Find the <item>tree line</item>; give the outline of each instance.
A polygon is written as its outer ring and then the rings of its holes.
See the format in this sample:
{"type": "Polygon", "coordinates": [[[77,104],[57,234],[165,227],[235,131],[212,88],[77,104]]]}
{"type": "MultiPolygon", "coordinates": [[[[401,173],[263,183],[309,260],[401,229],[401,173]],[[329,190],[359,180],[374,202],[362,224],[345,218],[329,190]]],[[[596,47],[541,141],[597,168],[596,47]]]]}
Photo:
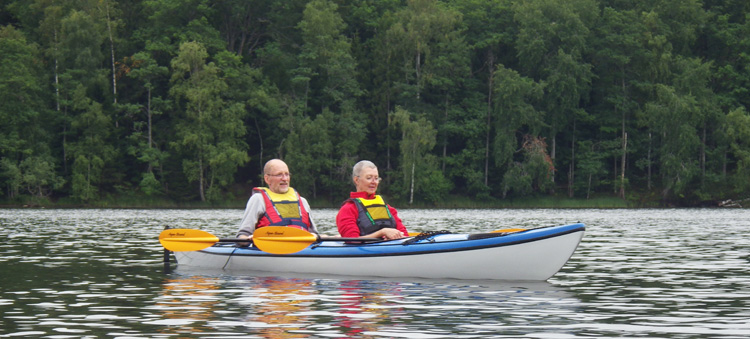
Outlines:
{"type": "Polygon", "coordinates": [[[308,198],[335,203],[347,198],[352,165],[363,158],[376,162],[384,179],[382,191],[400,203],[436,204],[450,196],[484,200],[547,196],[576,197],[617,196],[631,201],[691,205],[747,196],[750,191],[750,116],[745,108],[750,100],[750,3],[745,0],[362,0],[5,0],[0,15],[0,184],[6,201],[65,199],[87,204],[109,196],[158,197],[170,200],[220,202],[247,196],[249,187],[262,185],[262,165],[271,158],[285,159],[293,173],[292,185],[308,198]]]}

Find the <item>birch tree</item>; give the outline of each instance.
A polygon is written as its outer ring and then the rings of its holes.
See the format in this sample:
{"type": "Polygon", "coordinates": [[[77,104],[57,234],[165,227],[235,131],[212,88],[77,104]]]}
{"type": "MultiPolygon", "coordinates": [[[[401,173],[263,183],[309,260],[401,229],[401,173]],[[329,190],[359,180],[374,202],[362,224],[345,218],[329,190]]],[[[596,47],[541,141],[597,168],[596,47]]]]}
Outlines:
{"type": "Polygon", "coordinates": [[[246,132],[242,119],[246,109],[242,103],[226,103],[220,95],[228,87],[221,77],[221,70],[212,62],[208,62],[208,53],[200,43],[188,42],[181,45],[179,54],[172,60],[171,65],[173,70],[170,93],[176,102],[180,117],[176,130],[176,140],[171,144],[185,154],[182,164],[184,173],[190,182],[196,182],[201,201],[215,201],[220,198],[221,188],[231,183],[238,166],[248,162],[247,146],[242,139],[246,132]]]}
{"type": "Polygon", "coordinates": [[[397,107],[394,113],[394,124],[400,127],[401,133],[400,149],[401,153],[401,170],[404,182],[407,186],[409,199],[408,200],[409,204],[413,204],[414,200],[415,191],[424,193],[428,190],[432,190],[441,191],[441,183],[439,179],[437,187],[418,187],[417,185],[427,182],[433,174],[434,166],[434,158],[430,158],[429,151],[435,146],[437,132],[429,121],[423,115],[415,119],[417,120],[412,120],[411,113],[401,107],[397,107]]]}

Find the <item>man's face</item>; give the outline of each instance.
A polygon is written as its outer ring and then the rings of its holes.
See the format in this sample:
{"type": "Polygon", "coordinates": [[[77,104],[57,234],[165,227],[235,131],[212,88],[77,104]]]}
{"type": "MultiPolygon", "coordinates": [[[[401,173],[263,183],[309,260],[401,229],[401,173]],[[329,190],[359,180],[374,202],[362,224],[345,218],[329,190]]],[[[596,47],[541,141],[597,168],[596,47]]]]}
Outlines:
{"type": "Polygon", "coordinates": [[[268,173],[264,175],[264,179],[266,183],[272,192],[280,194],[286,193],[288,191],[290,183],[290,174],[287,165],[281,162],[274,164],[271,169],[268,173]]]}

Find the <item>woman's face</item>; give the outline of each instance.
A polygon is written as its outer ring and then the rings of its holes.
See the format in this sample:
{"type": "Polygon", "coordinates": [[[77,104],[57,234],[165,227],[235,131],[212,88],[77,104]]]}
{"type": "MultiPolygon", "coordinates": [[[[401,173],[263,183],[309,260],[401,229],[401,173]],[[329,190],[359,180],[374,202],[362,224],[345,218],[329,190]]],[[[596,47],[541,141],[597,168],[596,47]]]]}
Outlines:
{"type": "Polygon", "coordinates": [[[377,168],[363,168],[358,176],[354,177],[354,181],[356,188],[357,192],[366,192],[369,194],[374,194],[377,190],[380,180],[377,168]]]}

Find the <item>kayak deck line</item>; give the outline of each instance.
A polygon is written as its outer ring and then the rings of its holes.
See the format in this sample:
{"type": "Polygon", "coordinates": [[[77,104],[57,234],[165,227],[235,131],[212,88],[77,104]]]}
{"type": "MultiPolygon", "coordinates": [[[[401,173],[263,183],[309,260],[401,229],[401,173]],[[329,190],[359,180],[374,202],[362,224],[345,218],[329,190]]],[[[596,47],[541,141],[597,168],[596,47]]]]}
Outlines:
{"type": "MultiPolygon", "coordinates": [[[[510,246],[562,236],[567,234],[586,231],[584,227],[573,229],[562,232],[526,239],[521,239],[500,243],[486,243],[463,247],[395,252],[369,253],[337,254],[307,253],[301,252],[289,254],[273,254],[264,252],[256,247],[238,247],[234,245],[218,245],[199,251],[206,254],[220,256],[259,257],[280,257],[317,258],[362,257],[406,256],[479,250],[479,249],[510,246]],[[216,247],[230,248],[236,249],[232,251],[220,252],[215,251],[216,247]],[[244,251],[235,251],[237,249],[244,249],[244,251]]],[[[348,244],[337,246],[325,246],[326,243],[338,243],[338,241],[328,241],[312,244],[310,249],[327,248],[335,249],[350,248],[359,248],[363,246],[362,244],[348,244]]],[[[481,233],[468,235],[489,235],[485,238],[445,241],[440,244],[448,244],[458,242],[476,241],[501,237],[505,237],[512,233],[481,233]]],[[[422,243],[403,244],[398,240],[385,240],[381,241],[368,243],[368,245],[381,244],[380,246],[412,246],[421,245],[422,243]]],[[[529,229],[536,230],[541,228],[529,229]]]]}

